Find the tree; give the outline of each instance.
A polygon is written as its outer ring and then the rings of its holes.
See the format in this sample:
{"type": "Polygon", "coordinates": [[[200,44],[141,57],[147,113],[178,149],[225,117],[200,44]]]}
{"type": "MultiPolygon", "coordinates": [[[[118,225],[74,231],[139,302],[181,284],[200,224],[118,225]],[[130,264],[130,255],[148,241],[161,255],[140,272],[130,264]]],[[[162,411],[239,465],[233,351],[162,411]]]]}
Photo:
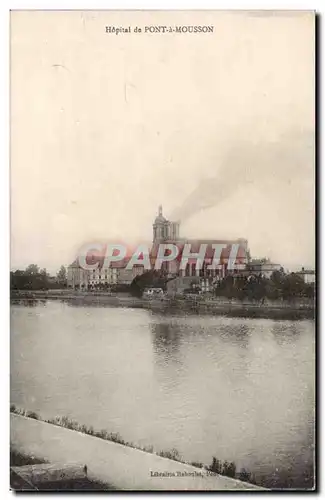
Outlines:
{"type": "Polygon", "coordinates": [[[257,277],[253,291],[253,298],[256,300],[260,300],[265,297],[266,293],[266,289],[268,280],[261,275],[257,276],[257,277]]]}
{"type": "Polygon", "coordinates": [[[239,473],[238,479],[245,482],[250,482],[251,476],[251,474],[244,468],[242,468],[239,473]]]}
{"type": "Polygon", "coordinates": [[[230,275],[228,275],[221,281],[215,291],[216,295],[224,296],[228,298],[233,298],[234,296],[234,278],[230,275]]]}
{"type": "Polygon", "coordinates": [[[66,286],[67,282],[66,268],[62,265],[61,266],[57,274],[57,280],[60,285],[64,287],[66,286]]]}
{"type": "Polygon", "coordinates": [[[48,275],[45,269],[40,270],[38,266],[34,264],[30,264],[24,271],[18,270],[10,274],[11,281],[10,282],[11,289],[20,290],[48,290],[48,275]]]}
{"type": "Polygon", "coordinates": [[[28,277],[25,273],[26,272],[21,270],[17,270],[13,272],[10,272],[10,289],[13,290],[20,290],[27,289],[28,287],[29,278],[28,277]]]}
{"type": "Polygon", "coordinates": [[[25,271],[26,274],[29,275],[35,275],[39,274],[39,267],[35,264],[31,264],[29,265],[28,265],[25,271]]]}
{"type": "Polygon", "coordinates": [[[247,293],[247,280],[246,276],[238,276],[235,281],[234,286],[234,295],[236,299],[242,300],[246,297],[247,293]]]}
{"type": "Polygon", "coordinates": [[[36,290],[37,289],[39,288],[43,290],[47,290],[49,288],[48,285],[48,276],[49,276],[45,268],[42,268],[34,281],[34,283],[33,288],[34,286],[36,290]]]}
{"type": "Polygon", "coordinates": [[[210,471],[215,473],[220,474],[222,473],[222,465],[220,460],[216,459],[216,457],[213,457],[211,466],[209,468],[210,471]]]}
{"type": "Polygon", "coordinates": [[[282,291],[284,299],[292,299],[303,295],[305,287],[305,285],[304,281],[298,274],[292,273],[290,274],[285,276],[282,287],[282,291]]]}
{"type": "Polygon", "coordinates": [[[143,274],[136,276],[133,280],[130,286],[130,291],[133,296],[141,297],[143,293],[145,288],[149,288],[154,287],[165,289],[166,287],[166,278],[163,277],[161,271],[151,270],[143,274]]]}
{"type": "Polygon", "coordinates": [[[222,474],[226,476],[234,478],[236,474],[236,466],[234,462],[227,463],[229,462],[225,461],[223,465],[223,467],[222,474]]]}
{"type": "Polygon", "coordinates": [[[305,284],[304,295],[309,298],[314,298],[315,294],[315,288],[314,284],[305,284]]]}

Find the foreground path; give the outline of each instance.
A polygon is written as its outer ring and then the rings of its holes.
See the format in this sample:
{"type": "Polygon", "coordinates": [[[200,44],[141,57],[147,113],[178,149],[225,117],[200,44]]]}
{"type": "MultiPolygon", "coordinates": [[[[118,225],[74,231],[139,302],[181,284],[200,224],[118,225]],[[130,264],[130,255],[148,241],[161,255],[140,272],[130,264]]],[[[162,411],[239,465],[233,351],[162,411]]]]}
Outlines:
{"type": "Polygon", "coordinates": [[[11,434],[10,439],[12,447],[19,452],[36,456],[51,462],[70,464],[87,465],[89,479],[111,484],[118,489],[131,490],[254,490],[262,490],[262,488],[233,479],[218,475],[208,476],[202,470],[203,477],[195,475],[201,472],[201,470],[194,467],[128,447],[47,423],[11,413],[11,434]],[[152,476],[155,472],[175,474],[171,477],[158,477],[152,476]],[[193,474],[193,476],[175,476],[181,473],[193,474]]]}

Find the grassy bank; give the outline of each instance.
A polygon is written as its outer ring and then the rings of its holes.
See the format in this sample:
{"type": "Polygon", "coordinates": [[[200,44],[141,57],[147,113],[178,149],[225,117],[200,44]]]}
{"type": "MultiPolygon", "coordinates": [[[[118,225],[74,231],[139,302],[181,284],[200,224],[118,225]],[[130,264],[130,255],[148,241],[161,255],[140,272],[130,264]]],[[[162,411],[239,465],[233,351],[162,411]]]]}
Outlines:
{"type": "Polygon", "coordinates": [[[20,467],[21,466],[29,465],[42,464],[47,463],[46,459],[36,457],[31,455],[22,454],[22,453],[14,449],[10,449],[10,466],[20,467]]]}
{"type": "MultiPolygon", "coordinates": [[[[51,482],[47,482],[37,487],[37,491],[107,491],[116,489],[109,485],[105,484],[99,481],[90,480],[87,478],[55,481],[51,482]]],[[[44,459],[24,454],[14,449],[10,449],[10,467],[17,467],[48,463],[44,459]]],[[[11,472],[10,479],[10,484],[12,489],[18,491],[22,491],[22,484],[20,478],[15,473],[11,472]]]]}
{"type": "MultiPolygon", "coordinates": [[[[67,417],[57,417],[49,419],[42,418],[40,415],[33,411],[29,411],[18,408],[14,405],[10,405],[10,412],[19,415],[48,423],[93,436],[98,438],[116,443],[169,459],[181,463],[187,464],[201,469],[205,469],[213,473],[222,475],[233,478],[253,484],[257,484],[252,474],[244,469],[237,472],[235,462],[221,461],[212,456],[212,461],[210,465],[205,465],[198,461],[186,462],[176,449],[166,450],[154,450],[154,446],[141,446],[128,441],[124,440],[119,433],[112,433],[105,430],[96,430],[91,426],[89,427],[79,423],[67,417]]],[[[35,460],[35,457],[30,457],[31,460],[35,460]]],[[[13,456],[20,458],[17,454],[13,456]]],[[[33,463],[40,463],[39,460],[33,463]]]]}

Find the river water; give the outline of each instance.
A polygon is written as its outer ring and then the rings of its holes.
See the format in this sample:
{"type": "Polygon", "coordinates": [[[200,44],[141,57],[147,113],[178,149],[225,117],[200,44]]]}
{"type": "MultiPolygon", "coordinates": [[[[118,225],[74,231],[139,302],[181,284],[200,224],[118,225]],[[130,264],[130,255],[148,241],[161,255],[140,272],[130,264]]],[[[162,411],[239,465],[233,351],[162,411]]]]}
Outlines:
{"type": "Polygon", "coordinates": [[[67,416],[97,429],[119,432],[124,439],[142,445],[153,445],[156,450],[169,450],[175,447],[186,460],[210,464],[213,456],[221,460],[235,461],[237,469],[245,468],[254,473],[258,482],[270,487],[311,487],[313,467],[315,365],[315,334],[313,321],[280,321],[177,314],[169,315],[142,309],[88,306],[84,307],[57,301],[46,301],[27,306],[16,304],[11,306],[11,403],[23,408],[36,411],[44,417],[67,416]]]}

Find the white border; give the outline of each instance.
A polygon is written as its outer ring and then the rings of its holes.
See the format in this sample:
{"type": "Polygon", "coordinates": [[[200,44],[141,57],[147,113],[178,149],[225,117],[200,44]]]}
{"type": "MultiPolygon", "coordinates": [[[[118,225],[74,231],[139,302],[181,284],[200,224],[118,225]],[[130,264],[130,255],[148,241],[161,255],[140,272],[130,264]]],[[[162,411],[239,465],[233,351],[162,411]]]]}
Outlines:
{"type": "Polygon", "coordinates": [[[235,10],[245,10],[249,9],[266,10],[289,10],[293,9],[300,10],[311,10],[322,11],[322,0],[315,0],[311,1],[305,0],[275,0],[271,1],[267,0],[262,1],[254,0],[247,1],[241,0],[140,0],[96,0],[93,2],[89,0],[69,0],[65,1],[45,0],[12,0],[2,2],[1,7],[4,10],[13,9],[70,10],[80,10],[84,9],[91,10],[107,10],[111,9],[120,10],[126,10],[131,9],[140,10],[144,9],[153,10],[198,10],[202,9],[235,10]]]}
{"type": "MultiPolygon", "coordinates": [[[[9,302],[9,272],[10,267],[9,256],[9,95],[9,10],[25,9],[74,10],[102,10],[107,9],[124,10],[133,9],[167,10],[196,9],[243,10],[247,9],[270,10],[278,9],[283,10],[314,10],[320,14],[324,13],[324,0],[291,0],[256,1],[224,0],[217,1],[209,0],[144,0],[140,1],[124,0],[97,0],[92,2],[88,0],[58,0],[35,0],[31,1],[19,0],[5,1],[0,2],[1,35],[2,37],[0,66],[4,77],[0,78],[1,92],[1,142],[2,164],[0,169],[1,236],[1,250],[2,274],[0,282],[1,300],[1,320],[0,337],[1,341],[0,352],[1,358],[0,362],[2,387],[2,409],[0,413],[1,423],[1,463],[0,498],[7,498],[13,494],[9,492],[9,452],[8,448],[9,442],[9,302]]],[[[324,67],[324,58],[323,43],[321,39],[319,49],[321,58],[319,70],[324,67]]],[[[323,376],[318,385],[320,396],[324,396],[323,376]]],[[[319,304],[319,310],[325,310],[325,300],[323,296],[319,304]]],[[[320,127],[319,148],[323,142],[323,131],[320,127]]],[[[324,450],[324,441],[323,436],[319,437],[320,448],[324,450]]],[[[322,108],[318,111],[320,119],[323,109],[323,105],[319,98],[318,105],[322,108]]],[[[320,485],[320,477],[324,467],[318,469],[318,481],[320,485]]],[[[325,230],[324,216],[321,221],[320,228],[325,230]]],[[[320,359],[325,345],[323,340],[322,345],[322,353],[318,353],[320,359]]],[[[323,332],[319,330],[319,343],[323,332]]],[[[320,81],[325,82],[320,73],[320,81]]],[[[323,179],[319,179],[323,188],[323,179]]],[[[318,279],[323,278],[323,271],[318,279]]],[[[323,215],[323,205],[320,211],[323,215]]],[[[323,256],[323,245],[322,252],[319,258],[323,256]]],[[[318,171],[322,166],[318,164],[318,171]]],[[[61,494],[62,499],[67,496],[61,494]]],[[[319,193],[319,199],[321,204],[321,197],[319,193]]],[[[319,370],[321,364],[319,358],[319,370]]]]}
{"type": "Polygon", "coordinates": [[[0,171],[0,188],[1,240],[1,258],[3,270],[3,278],[0,285],[1,294],[0,299],[1,308],[0,315],[1,327],[0,342],[0,366],[1,370],[0,375],[1,385],[2,405],[0,414],[1,444],[1,461],[0,468],[1,472],[0,485],[0,490],[1,498],[7,498],[9,485],[9,475],[5,472],[9,466],[9,414],[8,410],[9,396],[9,271],[10,267],[9,258],[9,152],[9,16],[7,11],[1,6],[1,36],[2,40],[0,55],[1,53],[0,65],[3,77],[0,80],[1,90],[0,94],[1,98],[1,107],[2,112],[1,121],[1,153],[2,159],[0,171]]]}

